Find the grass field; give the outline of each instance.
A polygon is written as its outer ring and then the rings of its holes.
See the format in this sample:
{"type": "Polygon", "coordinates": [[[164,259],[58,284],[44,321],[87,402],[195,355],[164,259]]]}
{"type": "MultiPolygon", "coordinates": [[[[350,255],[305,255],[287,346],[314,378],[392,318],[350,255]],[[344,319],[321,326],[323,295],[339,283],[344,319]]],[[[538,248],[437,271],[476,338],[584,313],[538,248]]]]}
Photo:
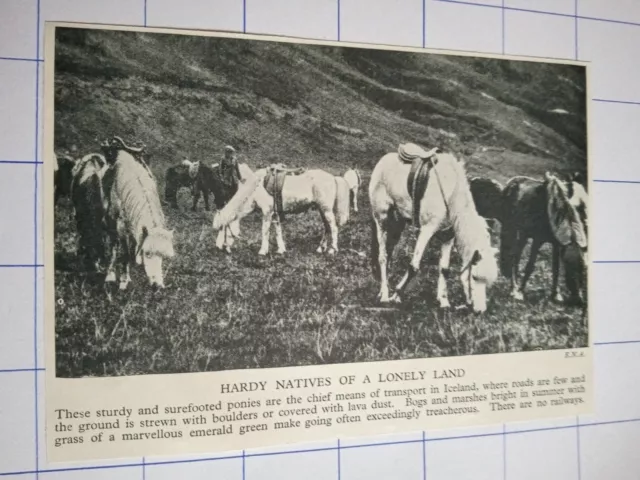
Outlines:
{"type": "MultiPolygon", "coordinates": [[[[436,247],[426,253],[420,275],[407,291],[404,305],[392,310],[374,309],[378,287],[369,270],[370,215],[366,192],[369,173],[381,155],[403,141],[443,145],[467,159],[469,173],[487,175],[502,182],[516,174],[539,176],[545,171],[585,170],[581,88],[571,70],[509,68],[443,58],[403,60],[398,56],[295,49],[295,55],[278,47],[246,46],[215,47],[216,62],[211,62],[212,51],[193,43],[167,45],[153,38],[93,35],[70,37],[59,45],[56,61],[56,149],[78,148],[80,155],[97,150],[96,138],[114,134],[146,141],[162,193],[165,168],[185,157],[214,162],[225,143],[237,144],[253,170],[275,157],[290,165],[319,167],[341,175],[348,164],[360,167],[366,176],[359,200],[360,210],[339,233],[340,252],[333,258],[315,253],[322,232],[317,212],[288,217],[283,227],[288,254],[258,257],[260,220],[256,213],[242,221],[242,237],[230,255],[215,250],[211,232],[200,242],[202,228],[211,224],[211,213],[189,211],[190,199],[186,190],[181,191],[179,212],[164,207],[169,227],[174,229],[176,256],[168,265],[165,290],[154,294],[145,288],[143,275],[134,270],[129,292],[117,294],[111,303],[102,290],[101,280],[79,272],[75,251],[75,230],[71,205],[65,198],[56,207],[55,223],[56,340],[57,374],[63,376],[92,376],[184,372],[480,354],[586,346],[588,336],[579,311],[547,301],[551,274],[549,248],[544,247],[522,303],[508,298],[508,281],[501,276],[489,293],[489,309],[482,317],[435,309],[436,247]],[[571,113],[560,118],[548,112],[557,106],[571,113]],[[176,60],[170,65],[157,59],[167,52],[176,60]]],[[[408,227],[396,251],[390,281],[397,282],[409,260],[415,233],[408,227]]],[[[462,304],[461,284],[450,282],[452,304],[462,304]]],[[[497,231],[492,242],[499,247],[497,231]]]]}
{"type": "MultiPolygon", "coordinates": [[[[212,234],[199,243],[201,229],[210,223],[210,213],[187,211],[188,199],[183,199],[181,212],[169,211],[169,222],[176,230],[176,256],[168,268],[165,291],[154,294],[146,287],[144,275],[137,271],[129,292],[117,294],[109,303],[98,280],[97,284],[73,271],[75,260],[71,246],[74,233],[67,208],[59,210],[56,248],[67,257],[67,271],[57,267],[56,297],[64,301],[56,306],[57,364],[59,375],[114,375],[181,372],[383,360],[577,347],[586,345],[587,333],[580,320],[580,311],[547,302],[550,273],[549,255],[546,248],[531,280],[526,303],[510,300],[507,280],[501,277],[490,292],[490,308],[483,316],[441,312],[435,307],[436,249],[425,255],[423,272],[409,290],[404,305],[388,311],[373,310],[377,288],[368,266],[369,241],[368,204],[363,196],[361,210],[340,233],[340,251],[334,258],[314,253],[322,231],[316,211],[289,218],[284,228],[288,254],[258,257],[260,217],[254,213],[242,223],[243,238],[230,255],[214,249],[212,234]]],[[[414,237],[413,230],[408,229],[398,247],[391,278],[396,281],[409,260],[414,237]]],[[[450,282],[453,305],[463,303],[460,283],[450,282]]]]}

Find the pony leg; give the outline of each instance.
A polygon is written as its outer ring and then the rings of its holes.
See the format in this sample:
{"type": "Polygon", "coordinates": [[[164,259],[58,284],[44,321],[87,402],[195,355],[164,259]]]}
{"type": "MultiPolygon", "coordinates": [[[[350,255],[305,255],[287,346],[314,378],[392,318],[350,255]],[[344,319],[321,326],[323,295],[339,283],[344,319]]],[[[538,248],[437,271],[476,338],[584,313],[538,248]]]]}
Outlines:
{"type": "Polygon", "coordinates": [[[335,216],[333,212],[325,212],[326,224],[328,228],[328,233],[331,239],[331,245],[328,249],[327,254],[331,255],[335,254],[338,250],[338,229],[335,216]]]}
{"type": "Polygon", "coordinates": [[[203,190],[203,196],[205,205],[205,209],[206,211],[210,211],[209,194],[208,190],[204,189],[206,190],[203,190]]]}
{"type": "Polygon", "coordinates": [[[323,232],[322,236],[321,241],[316,251],[318,253],[323,253],[327,249],[328,237],[330,234],[330,228],[328,224],[327,219],[325,215],[322,211],[319,211],[321,219],[323,226],[323,232]]]}
{"type": "Polygon", "coordinates": [[[274,221],[275,225],[276,241],[278,250],[276,251],[280,254],[284,254],[286,251],[286,249],[283,237],[282,225],[280,221],[277,219],[274,221]]]}
{"type": "Polygon", "coordinates": [[[270,211],[263,215],[262,232],[262,242],[261,247],[259,251],[259,255],[266,255],[269,250],[269,236],[272,219],[271,217],[272,213],[270,211]]]}
{"type": "Polygon", "coordinates": [[[201,190],[196,187],[193,190],[193,196],[192,211],[196,212],[197,203],[199,202],[200,194],[201,192],[199,191],[201,190]]]}
{"type": "Polygon", "coordinates": [[[225,228],[219,230],[216,239],[215,243],[217,248],[221,251],[224,247],[226,242],[225,236],[226,232],[225,228]]]}
{"type": "Polygon", "coordinates": [[[428,224],[422,226],[418,237],[411,262],[405,274],[395,288],[395,292],[391,298],[392,301],[400,302],[400,296],[404,291],[409,283],[415,276],[418,272],[423,255],[429,241],[431,239],[437,228],[435,224],[428,224]]]}
{"type": "Polygon", "coordinates": [[[558,291],[559,276],[560,264],[560,249],[558,245],[553,245],[552,250],[552,278],[551,297],[554,301],[559,302],[563,302],[563,297],[558,291]]]}
{"type": "Polygon", "coordinates": [[[521,296],[521,301],[523,298],[523,296],[526,285],[530,277],[533,272],[539,251],[542,244],[541,240],[534,239],[531,246],[530,256],[525,268],[522,279],[521,280],[519,292],[521,296]]]}
{"type": "Polygon", "coordinates": [[[115,269],[117,258],[117,240],[112,240],[110,255],[107,271],[105,278],[105,283],[115,283],[117,279],[115,269]]]}
{"type": "Polygon", "coordinates": [[[126,241],[121,243],[121,247],[119,253],[119,259],[121,271],[119,286],[119,289],[122,291],[126,290],[131,280],[129,272],[130,256],[130,245],[126,241]]]}
{"type": "Polygon", "coordinates": [[[234,236],[231,230],[231,227],[228,226],[224,228],[226,233],[225,236],[225,243],[224,248],[227,253],[231,253],[231,247],[233,246],[234,242],[234,236]]]}
{"type": "Polygon", "coordinates": [[[109,251],[110,257],[108,260],[107,272],[105,278],[105,283],[115,283],[117,278],[115,268],[116,265],[118,248],[120,240],[116,232],[116,226],[110,223],[107,226],[109,241],[110,239],[109,251]]]}
{"type": "MultiPolygon", "coordinates": [[[[387,250],[385,247],[387,244],[387,232],[384,226],[385,221],[381,221],[374,217],[374,222],[375,233],[374,233],[372,253],[373,253],[377,250],[378,273],[374,266],[374,276],[376,273],[380,280],[380,289],[378,295],[378,300],[382,303],[386,303],[390,301],[389,296],[389,290],[387,274],[387,250]]],[[[376,258],[372,258],[372,261],[375,262],[376,258]]]]}
{"type": "MultiPolygon", "coordinates": [[[[449,241],[442,243],[441,248],[439,264],[439,274],[437,288],[437,298],[441,308],[450,308],[450,303],[448,298],[447,281],[449,270],[451,253],[454,242],[453,236],[449,241]]],[[[469,303],[469,293],[466,288],[465,293],[467,299],[467,303],[469,303]]]]}
{"type": "Polygon", "coordinates": [[[406,224],[406,220],[397,217],[395,218],[390,215],[387,221],[388,228],[387,229],[387,241],[386,245],[387,255],[387,265],[390,265],[391,263],[394,251],[399,241],[404,230],[406,224]]]}
{"type": "Polygon", "coordinates": [[[512,263],[510,275],[511,297],[517,300],[523,300],[524,298],[522,290],[518,287],[519,267],[521,259],[521,255],[528,240],[524,235],[517,239],[514,251],[510,252],[512,259],[512,263]]]}
{"type": "Polygon", "coordinates": [[[353,191],[354,210],[357,214],[358,210],[358,189],[356,186],[353,191]]]}
{"type": "Polygon", "coordinates": [[[128,259],[125,255],[122,261],[122,273],[120,278],[119,289],[123,291],[126,290],[131,280],[130,275],[130,267],[128,259]]]}

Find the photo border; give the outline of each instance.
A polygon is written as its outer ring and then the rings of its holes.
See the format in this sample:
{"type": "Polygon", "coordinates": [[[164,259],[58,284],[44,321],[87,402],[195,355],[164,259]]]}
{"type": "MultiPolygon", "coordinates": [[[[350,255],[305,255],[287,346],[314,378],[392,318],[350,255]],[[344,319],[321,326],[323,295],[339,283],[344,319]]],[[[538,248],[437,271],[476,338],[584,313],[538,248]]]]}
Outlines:
{"type": "MultiPolygon", "coordinates": [[[[234,39],[411,53],[520,61],[536,63],[580,66],[585,68],[585,94],[587,201],[590,222],[593,215],[593,190],[588,188],[593,182],[592,139],[592,66],[590,62],[565,59],[403,46],[313,39],[292,36],[242,33],[230,31],[120,25],[93,23],[46,21],[44,26],[43,123],[43,138],[42,149],[44,174],[43,197],[44,219],[44,290],[43,294],[44,328],[45,394],[46,453],[49,461],[80,460],[84,458],[65,455],[52,455],[51,439],[53,435],[53,402],[63,403],[62,398],[73,395],[73,390],[86,389],[96,392],[103,391],[129,399],[135,395],[127,391],[131,387],[143,392],[142,385],[152,390],[164,383],[163,389],[188,388],[183,385],[210,385],[218,378],[230,381],[235,377],[298,377],[308,372],[316,372],[321,376],[323,371],[355,370],[357,366],[365,370],[403,370],[406,366],[422,362],[424,369],[429,370],[439,364],[480,363],[499,363],[498,357],[506,356],[502,369],[511,370],[515,359],[527,363],[550,364],[578,352],[586,364],[582,369],[588,379],[589,400],[584,407],[540,416],[511,418],[507,415],[501,420],[449,422],[436,429],[491,425],[497,422],[555,418],[593,413],[593,336],[594,328],[593,305],[593,272],[592,251],[593,228],[588,229],[587,270],[587,346],[573,349],[559,349],[437,357],[360,362],[229,370],[205,372],[134,375],[105,377],[56,378],[55,335],[55,262],[54,242],[55,234],[54,201],[54,129],[55,31],[57,27],[97,30],[108,30],[234,39]]],[[[235,445],[218,447],[208,444],[206,448],[184,449],[170,445],[166,448],[146,448],[142,453],[137,450],[125,456],[190,454],[214,451],[218,452],[244,448],[234,436],[235,445]]],[[[427,427],[425,423],[408,424],[398,422],[391,427],[374,424],[367,432],[358,432],[356,436],[404,433],[427,427]]],[[[331,433],[308,438],[304,435],[285,441],[248,443],[252,448],[336,438],[335,431],[331,433]]],[[[112,458],[108,451],[104,453],[95,458],[112,458]]],[[[350,432],[341,430],[340,435],[352,436],[350,432]]],[[[121,398],[118,402],[125,404],[127,400],[121,398]]],[[[547,366],[548,371],[556,370],[547,366]]]]}

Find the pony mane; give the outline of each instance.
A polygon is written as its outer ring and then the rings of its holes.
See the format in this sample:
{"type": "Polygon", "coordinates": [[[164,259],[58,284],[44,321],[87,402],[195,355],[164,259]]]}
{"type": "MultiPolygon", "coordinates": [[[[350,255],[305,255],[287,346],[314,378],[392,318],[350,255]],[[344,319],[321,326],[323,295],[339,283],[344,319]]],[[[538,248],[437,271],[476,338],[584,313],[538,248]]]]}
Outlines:
{"type": "Polygon", "coordinates": [[[455,185],[451,194],[447,200],[451,217],[452,226],[456,234],[456,241],[465,265],[470,261],[477,249],[483,258],[478,264],[476,276],[484,278],[488,283],[493,283],[496,279],[498,274],[497,265],[493,254],[496,250],[492,247],[490,231],[487,220],[478,214],[472,195],[468,177],[463,163],[458,161],[454,155],[447,153],[437,153],[438,162],[443,162],[452,168],[456,176],[455,185]]]}
{"type": "Polygon", "coordinates": [[[266,169],[262,169],[255,172],[248,173],[244,183],[240,183],[236,192],[232,198],[227,202],[225,206],[214,214],[213,223],[213,228],[216,229],[227,226],[237,218],[248,202],[252,201],[255,193],[259,187],[266,173],[266,169]]]}
{"type": "Polygon", "coordinates": [[[131,155],[124,151],[120,151],[114,164],[116,180],[111,193],[117,195],[121,203],[121,208],[124,216],[134,231],[139,235],[145,225],[150,231],[155,227],[164,227],[165,220],[154,178],[150,176],[147,169],[131,155]]]}
{"type": "Polygon", "coordinates": [[[545,176],[549,197],[548,211],[553,234],[560,243],[566,243],[566,238],[561,238],[562,231],[568,227],[570,230],[570,242],[578,245],[584,249],[587,245],[587,238],[584,226],[576,208],[572,205],[567,186],[559,179],[555,176],[547,173],[545,176]],[[569,223],[565,228],[561,227],[564,222],[569,223]]]}

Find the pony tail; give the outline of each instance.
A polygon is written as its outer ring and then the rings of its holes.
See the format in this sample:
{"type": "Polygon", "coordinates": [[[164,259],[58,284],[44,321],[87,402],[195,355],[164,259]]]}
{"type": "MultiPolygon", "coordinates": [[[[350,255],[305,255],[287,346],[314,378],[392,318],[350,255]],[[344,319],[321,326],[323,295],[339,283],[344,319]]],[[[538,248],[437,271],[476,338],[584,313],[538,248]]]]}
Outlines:
{"type": "Polygon", "coordinates": [[[376,281],[380,281],[381,275],[379,260],[379,256],[380,246],[378,241],[378,237],[377,226],[375,219],[371,215],[370,222],[371,239],[370,260],[370,264],[373,276],[376,281]]]}
{"type": "Polygon", "coordinates": [[[349,219],[350,206],[351,192],[348,184],[343,177],[335,177],[336,189],[336,198],[334,204],[334,214],[335,214],[338,227],[345,225],[349,219]]]}

